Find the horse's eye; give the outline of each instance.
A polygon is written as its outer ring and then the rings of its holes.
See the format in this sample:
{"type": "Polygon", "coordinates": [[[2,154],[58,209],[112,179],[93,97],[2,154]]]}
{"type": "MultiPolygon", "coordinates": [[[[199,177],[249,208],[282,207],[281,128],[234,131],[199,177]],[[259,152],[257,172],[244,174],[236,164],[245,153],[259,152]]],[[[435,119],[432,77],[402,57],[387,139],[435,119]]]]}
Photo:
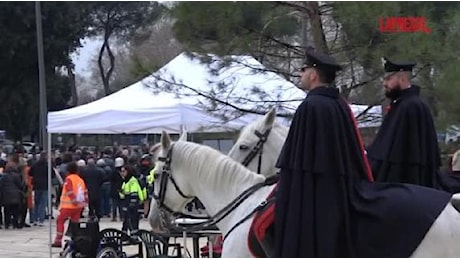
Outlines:
{"type": "Polygon", "coordinates": [[[240,145],[239,149],[240,147],[240,150],[247,150],[250,148],[248,146],[243,144],[244,145],[240,145]]]}

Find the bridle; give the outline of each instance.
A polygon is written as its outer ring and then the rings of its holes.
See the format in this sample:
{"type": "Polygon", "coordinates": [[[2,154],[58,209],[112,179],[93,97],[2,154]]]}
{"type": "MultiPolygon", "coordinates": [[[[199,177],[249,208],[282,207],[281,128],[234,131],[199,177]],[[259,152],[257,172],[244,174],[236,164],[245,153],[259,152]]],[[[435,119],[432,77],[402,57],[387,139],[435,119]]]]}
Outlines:
{"type": "MultiPolygon", "coordinates": [[[[179,194],[181,196],[186,199],[192,199],[196,197],[190,196],[184,194],[177,184],[177,183],[171,174],[171,168],[170,170],[171,162],[171,156],[173,149],[174,143],[169,150],[166,157],[159,157],[158,160],[164,162],[164,165],[162,169],[162,173],[160,177],[160,189],[157,196],[153,191],[153,197],[157,202],[159,207],[165,210],[169,213],[173,215],[179,215],[164,203],[167,188],[168,180],[170,180],[173,185],[175,189],[179,194]]],[[[178,214],[185,217],[197,218],[183,213],[178,214]]]]}
{"type": "Polygon", "coordinates": [[[246,168],[252,160],[258,155],[259,155],[257,173],[261,174],[262,157],[263,151],[263,147],[270,133],[272,128],[270,127],[263,133],[261,133],[257,130],[254,131],[254,134],[260,139],[250,152],[245,158],[242,163],[246,168]]]}
{"type": "MultiPolygon", "coordinates": [[[[153,191],[153,198],[155,199],[160,210],[160,214],[161,224],[171,230],[191,232],[205,229],[210,227],[221,221],[242,203],[246,199],[259,189],[265,186],[269,186],[277,182],[277,178],[268,178],[263,182],[258,183],[252,186],[247,189],[226,206],[215,214],[214,216],[203,218],[207,220],[199,224],[187,225],[187,227],[177,226],[172,224],[165,215],[165,211],[175,217],[179,217],[198,218],[196,217],[187,215],[181,212],[176,212],[164,203],[165,199],[168,181],[171,181],[174,186],[176,191],[185,199],[189,199],[196,198],[193,196],[185,195],[180,188],[171,173],[171,168],[172,154],[174,145],[173,143],[165,157],[159,157],[158,160],[164,162],[161,175],[159,178],[160,184],[160,189],[157,196],[153,191]]],[[[265,205],[266,201],[261,204],[265,205]]]]}

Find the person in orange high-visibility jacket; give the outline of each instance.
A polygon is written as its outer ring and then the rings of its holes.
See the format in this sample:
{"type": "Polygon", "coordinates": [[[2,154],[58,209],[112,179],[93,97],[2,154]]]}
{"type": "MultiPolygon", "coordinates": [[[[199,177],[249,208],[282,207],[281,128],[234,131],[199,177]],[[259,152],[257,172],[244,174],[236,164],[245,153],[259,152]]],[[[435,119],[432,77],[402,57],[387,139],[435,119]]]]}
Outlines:
{"type": "Polygon", "coordinates": [[[62,247],[62,240],[64,229],[64,224],[65,220],[69,219],[73,222],[79,222],[81,213],[82,211],[88,203],[88,194],[85,182],[83,180],[79,175],[78,170],[79,168],[76,162],[71,162],[67,164],[67,169],[68,173],[63,186],[62,190],[62,194],[60,199],[60,203],[59,214],[57,218],[57,234],[54,242],[51,247],[62,247]]]}

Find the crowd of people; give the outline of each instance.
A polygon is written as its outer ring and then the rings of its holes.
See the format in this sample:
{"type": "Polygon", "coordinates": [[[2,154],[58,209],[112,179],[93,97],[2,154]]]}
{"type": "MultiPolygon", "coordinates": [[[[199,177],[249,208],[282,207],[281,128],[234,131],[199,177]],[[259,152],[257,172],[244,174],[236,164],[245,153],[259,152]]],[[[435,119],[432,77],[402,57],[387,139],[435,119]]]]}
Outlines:
{"type": "MultiPolygon", "coordinates": [[[[63,194],[68,175],[76,171],[84,182],[88,193],[88,217],[100,219],[110,217],[112,222],[124,221],[122,230],[137,229],[140,215],[149,213],[143,208],[148,206],[148,189],[152,189],[153,179],[153,166],[149,154],[129,149],[106,149],[102,154],[89,151],[76,150],[72,152],[63,152],[57,151],[52,153],[51,157],[53,171],[51,180],[53,188],[53,203],[51,210],[55,207],[61,210],[62,198],[66,198],[67,194],[63,194]],[[123,201],[129,196],[134,184],[141,191],[138,196],[138,205],[135,214],[131,208],[123,206],[123,201]],[[71,163],[77,165],[77,170],[68,168],[71,163]],[[128,208],[130,216],[126,219],[128,208]],[[133,222],[126,222],[129,218],[133,222]]],[[[0,158],[0,229],[20,229],[35,226],[43,226],[49,212],[48,206],[48,163],[46,151],[38,154],[25,154],[23,149],[17,149],[14,153],[8,155],[2,152],[0,158]]],[[[79,215],[83,216],[83,209],[79,215]]]]}

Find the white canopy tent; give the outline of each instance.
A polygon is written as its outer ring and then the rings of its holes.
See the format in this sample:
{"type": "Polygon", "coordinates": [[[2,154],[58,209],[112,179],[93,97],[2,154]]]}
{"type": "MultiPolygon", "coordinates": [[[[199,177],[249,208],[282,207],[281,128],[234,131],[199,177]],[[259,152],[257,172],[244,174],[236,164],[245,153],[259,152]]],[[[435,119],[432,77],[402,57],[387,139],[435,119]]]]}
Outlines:
{"type": "Polygon", "coordinates": [[[363,105],[351,104],[350,106],[353,113],[356,118],[357,116],[358,127],[361,128],[379,127],[381,125],[382,121],[382,107],[380,106],[373,106],[369,108],[369,105],[363,105]]]}
{"type": "MultiPolygon", "coordinates": [[[[301,99],[306,95],[291,83],[273,72],[257,73],[254,69],[254,65],[259,69],[264,66],[252,57],[246,56],[237,56],[234,63],[229,64],[228,68],[222,68],[218,76],[211,71],[224,60],[217,59],[209,67],[182,52],[157,72],[136,83],[117,92],[88,104],[60,111],[48,113],[48,132],[53,133],[105,134],[128,133],[159,133],[163,130],[179,133],[183,128],[189,132],[218,132],[238,129],[250,122],[251,116],[225,121],[198,108],[198,104],[206,98],[196,96],[180,97],[170,93],[154,93],[155,85],[174,84],[179,83],[200,90],[213,87],[216,82],[221,83],[225,82],[232,85],[232,90],[245,96],[249,95],[243,91],[250,90],[257,86],[263,85],[264,90],[279,98],[281,93],[283,99],[296,98],[301,99]]],[[[265,96],[264,101],[273,98],[265,96]]],[[[184,95],[191,95],[190,91],[184,95]]],[[[291,107],[296,104],[290,102],[291,107]]]]}
{"type": "Polygon", "coordinates": [[[54,133],[104,134],[112,134],[133,133],[137,134],[146,133],[160,133],[164,130],[170,133],[179,133],[184,129],[189,132],[217,132],[233,130],[237,130],[248,123],[239,119],[228,122],[225,122],[221,119],[213,116],[202,111],[192,104],[191,100],[182,99],[176,97],[172,94],[166,93],[154,94],[151,89],[139,82],[135,84],[94,102],[84,105],[65,110],[49,113],[48,120],[48,124],[49,132],[54,133]]]}

